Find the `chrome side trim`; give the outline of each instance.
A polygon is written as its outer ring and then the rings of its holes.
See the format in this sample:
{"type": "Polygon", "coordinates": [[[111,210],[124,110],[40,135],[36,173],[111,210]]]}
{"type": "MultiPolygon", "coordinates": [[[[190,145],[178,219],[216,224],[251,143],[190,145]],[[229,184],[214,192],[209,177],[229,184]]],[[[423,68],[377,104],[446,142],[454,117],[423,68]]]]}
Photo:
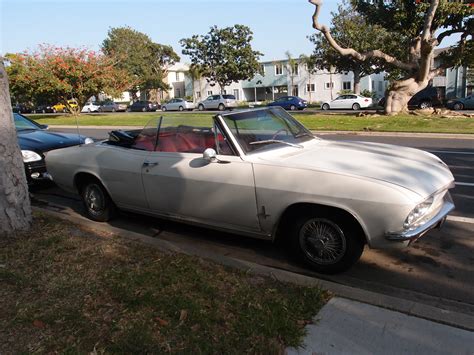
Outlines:
{"type": "Polygon", "coordinates": [[[450,198],[445,200],[443,205],[439,212],[435,216],[425,223],[414,229],[400,232],[389,232],[385,234],[386,239],[394,241],[409,241],[418,238],[422,236],[430,230],[436,227],[445,220],[446,216],[456,207],[450,198]]]}

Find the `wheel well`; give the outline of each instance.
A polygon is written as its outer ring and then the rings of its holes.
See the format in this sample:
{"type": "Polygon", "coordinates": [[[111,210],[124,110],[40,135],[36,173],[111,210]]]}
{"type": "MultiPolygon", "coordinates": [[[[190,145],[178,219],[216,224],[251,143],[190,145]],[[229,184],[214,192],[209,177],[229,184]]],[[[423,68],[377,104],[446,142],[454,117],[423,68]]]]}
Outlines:
{"type": "Polygon", "coordinates": [[[288,228],[293,220],[302,214],[310,212],[317,216],[322,214],[334,216],[338,220],[343,220],[357,230],[356,234],[365,245],[367,242],[367,237],[359,221],[349,212],[343,209],[335,207],[324,205],[309,203],[297,203],[286,208],[280,218],[275,236],[275,241],[283,241],[288,232],[288,228]]]}
{"type": "Polygon", "coordinates": [[[83,172],[77,174],[74,179],[74,185],[76,188],[79,194],[81,194],[83,188],[86,182],[95,181],[99,183],[103,186],[103,185],[97,177],[89,173],[83,173],[83,172]]]}

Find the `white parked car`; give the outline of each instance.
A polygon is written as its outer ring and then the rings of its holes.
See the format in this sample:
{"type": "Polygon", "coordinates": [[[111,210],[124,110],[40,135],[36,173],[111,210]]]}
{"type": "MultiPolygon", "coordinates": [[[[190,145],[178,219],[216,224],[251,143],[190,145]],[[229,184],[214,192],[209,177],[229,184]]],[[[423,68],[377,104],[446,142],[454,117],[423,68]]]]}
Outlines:
{"type": "Polygon", "coordinates": [[[178,111],[182,111],[186,110],[190,111],[194,109],[195,108],[195,104],[182,98],[175,98],[162,105],[162,111],[174,111],[172,110],[178,111]]]}
{"type": "Polygon", "coordinates": [[[127,210],[268,240],[284,239],[295,255],[319,272],[333,273],[345,270],[357,261],[366,245],[372,248],[404,248],[433,228],[440,226],[454,206],[448,190],[454,186],[454,179],[448,167],[435,155],[416,149],[375,143],[330,141],[317,138],[283,109],[279,107],[265,108],[218,115],[207,121],[181,117],[156,117],[141,131],[111,131],[109,140],[91,144],[50,151],[46,157],[47,168],[57,185],[81,195],[88,217],[97,221],[107,221],[113,217],[117,209],[127,210]]]}
{"type": "Polygon", "coordinates": [[[237,107],[237,103],[236,99],[234,95],[221,94],[217,95],[210,95],[207,99],[202,101],[198,103],[198,108],[200,111],[207,110],[217,109],[221,111],[228,109],[232,109],[237,107]]]}
{"type": "Polygon", "coordinates": [[[83,108],[82,107],[81,113],[88,113],[95,112],[99,112],[100,107],[101,106],[95,103],[89,102],[88,103],[87,102],[83,108]]]}
{"type": "Polygon", "coordinates": [[[338,96],[335,100],[323,102],[322,106],[321,106],[323,110],[336,109],[347,109],[358,110],[362,108],[369,108],[372,104],[372,98],[364,97],[359,95],[351,94],[342,95],[338,96]]]}

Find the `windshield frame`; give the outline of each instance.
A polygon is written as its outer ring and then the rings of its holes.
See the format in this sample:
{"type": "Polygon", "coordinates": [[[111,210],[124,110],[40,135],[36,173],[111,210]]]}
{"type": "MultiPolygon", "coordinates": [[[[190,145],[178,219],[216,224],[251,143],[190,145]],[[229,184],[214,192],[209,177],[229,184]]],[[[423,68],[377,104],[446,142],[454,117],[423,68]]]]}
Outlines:
{"type": "Polygon", "coordinates": [[[12,113],[16,131],[19,132],[19,131],[34,130],[42,130],[44,129],[43,126],[42,126],[25,116],[18,113],[12,113]],[[18,128],[16,124],[17,120],[16,121],[15,116],[19,116],[20,117],[24,120],[28,122],[33,127],[29,128],[18,128]]]}
{"type": "Polygon", "coordinates": [[[263,145],[258,149],[247,151],[236,136],[229,126],[225,118],[229,116],[237,115],[250,112],[263,111],[277,111],[277,113],[281,113],[284,117],[283,119],[287,119],[298,128],[298,133],[289,132],[293,135],[298,135],[304,132],[304,135],[297,138],[298,139],[302,139],[296,142],[291,141],[290,143],[300,145],[303,143],[313,139],[320,140],[320,138],[315,136],[315,135],[285,110],[279,106],[273,107],[267,107],[255,109],[245,110],[223,114],[219,114],[214,117],[218,120],[225,130],[226,134],[229,136],[231,141],[238,151],[241,156],[257,154],[271,150],[280,149],[284,147],[288,147],[289,145],[285,143],[280,143],[276,142],[263,145]]]}

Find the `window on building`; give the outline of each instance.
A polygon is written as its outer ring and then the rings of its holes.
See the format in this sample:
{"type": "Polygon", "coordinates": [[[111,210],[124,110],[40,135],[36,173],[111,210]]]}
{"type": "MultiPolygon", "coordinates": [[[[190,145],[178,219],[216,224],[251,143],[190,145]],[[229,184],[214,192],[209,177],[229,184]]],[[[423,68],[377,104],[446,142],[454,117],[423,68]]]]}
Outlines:
{"type": "Polygon", "coordinates": [[[375,82],[373,79],[371,82],[371,86],[372,90],[375,90],[375,82]]]}
{"type": "Polygon", "coordinates": [[[200,99],[201,97],[201,92],[200,91],[196,91],[196,96],[195,94],[196,98],[200,99]]]}
{"type": "Polygon", "coordinates": [[[334,87],[334,83],[332,82],[326,82],[325,85],[325,89],[332,89],[334,87]]]}
{"type": "Polygon", "coordinates": [[[299,64],[297,63],[295,63],[292,69],[292,74],[294,75],[298,75],[299,73],[299,64]]]}
{"type": "Polygon", "coordinates": [[[275,75],[283,75],[283,67],[281,63],[277,63],[279,64],[275,64],[275,75]]]}
{"type": "Polygon", "coordinates": [[[299,90],[297,85],[294,85],[292,89],[292,95],[295,96],[299,96],[299,90]]]}
{"type": "Polygon", "coordinates": [[[315,84],[307,84],[307,92],[315,92],[315,84]]]}
{"type": "Polygon", "coordinates": [[[378,81],[378,91],[383,91],[383,81],[378,81]]]}
{"type": "Polygon", "coordinates": [[[176,75],[176,81],[180,81],[180,75],[179,74],[181,73],[177,72],[175,73],[176,75]]]}
{"type": "Polygon", "coordinates": [[[208,97],[209,96],[213,95],[213,94],[212,90],[211,90],[207,92],[208,97]]]}
{"type": "Polygon", "coordinates": [[[349,81],[344,81],[343,84],[343,90],[351,90],[351,82],[349,81]]]}
{"type": "Polygon", "coordinates": [[[265,75],[265,66],[264,64],[260,64],[260,71],[259,71],[261,75],[265,75]]]}
{"type": "Polygon", "coordinates": [[[180,96],[181,98],[181,91],[178,87],[176,90],[176,95],[175,96],[179,98],[180,96]]]}
{"type": "Polygon", "coordinates": [[[239,93],[240,95],[239,89],[235,89],[233,90],[234,94],[234,95],[236,99],[236,100],[240,100],[240,96],[239,93]]]}

